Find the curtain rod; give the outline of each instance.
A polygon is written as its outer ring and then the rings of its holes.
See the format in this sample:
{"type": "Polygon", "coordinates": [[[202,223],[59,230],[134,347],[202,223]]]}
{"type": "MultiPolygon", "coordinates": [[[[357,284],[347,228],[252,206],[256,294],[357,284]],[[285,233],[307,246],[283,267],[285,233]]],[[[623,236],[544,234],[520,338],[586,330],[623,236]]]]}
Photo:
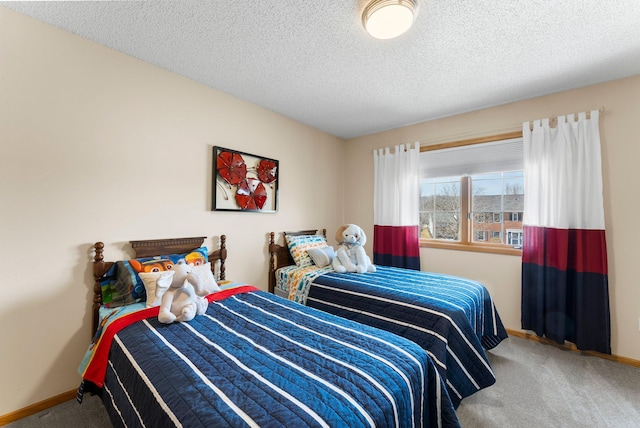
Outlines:
{"type": "MultiPolygon", "coordinates": [[[[559,116],[574,116],[575,119],[577,119],[579,113],[572,113],[574,114],[570,114],[551,116],[549,118],[549,122],[556,122],[559,116]]],[[[600,107],[598,110],[600,114],[604,113],[605,111],[605,107],[600,107]]],[[[532,129],[533,125],[534,120],[530,120],[532,121],[529,121],[530,127],[532,129]]],[[[590,118],[590,114],[592,110],[586,112],[587,118],[590,118]]],[[[535,120],[539,120],[541,119],[537,119],[535,120]]]]}
{"type": "MultiPolygon", "coordinates": [[[[482,137],[471,137],[468,133],[456,136],[442,137],[433,141],[427,141],[419,140],[421,152],[435,150],[442,148],[447,148],[451,147],[481,143],[503,139],[522,137],[522,122],[519,124],[514,124],[514,125],[495,132],[494,134],[482,137]]],[[[599,113],[601,114],[605,112],[605,106],[598,108],[599,113]]],[[[550,116],[550,122],[557,121],[557,116],[550,116]]],[[[534,120],[530,120],[529,123],[532,130],[534,120]]],[[[590,111],[586,113],[590,116],[590,111]]],[[[578,114],[575,112],[574,116],[578,114]]]]}

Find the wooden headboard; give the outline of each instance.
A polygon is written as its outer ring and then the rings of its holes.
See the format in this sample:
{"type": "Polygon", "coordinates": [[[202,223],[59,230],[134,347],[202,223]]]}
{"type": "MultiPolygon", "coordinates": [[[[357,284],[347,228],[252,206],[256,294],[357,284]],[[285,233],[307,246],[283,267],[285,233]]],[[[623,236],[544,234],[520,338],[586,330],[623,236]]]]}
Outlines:
{"type": "MultiPolygon", "coordinates": [[[[292,258],[285,240],[285,245],[280,245],[275,242],[275,232],[270,232],[269,249],[270,257],[269,261],[268,282],[268,291],[273,294],[276,282],[276,272],[279,268],[295,264],[292,258]]],[[[282,232],[283,236],[313,235],[317,234],[317,229],[311,230],[289,231],[282,232]]],[[[322,234],[326,237],[326,229],[322,229],[322,234]]]]}
{"type": "MultiPolygon", "coordinates": [[[[206,237],[194,237],[190,238],[182,238],[151,240],[129,241],[134,251],[134,258],[145,257],[150,257],[162,255],[187,253],[202,246],[206,237]]],[[[95,254],[93,264],[94,287],[92,311],[93,313],[93,326],[92,335],[98,327],[98,313],[99,309],[102,304],[102,292],[100,283],[104,278],[108,271],[115,262],[105,262],[103,255],[104,246],[103,242],[96,242],[94,245],[95,254]]],[[[220,281],[225,280],[226,276],[225,269],[225,262],[227,257],[226,240],[226,235],[220,235],[219,249],[209,253],[208,257],[211,264],[211,268],[215,278],[220,281]]]]}

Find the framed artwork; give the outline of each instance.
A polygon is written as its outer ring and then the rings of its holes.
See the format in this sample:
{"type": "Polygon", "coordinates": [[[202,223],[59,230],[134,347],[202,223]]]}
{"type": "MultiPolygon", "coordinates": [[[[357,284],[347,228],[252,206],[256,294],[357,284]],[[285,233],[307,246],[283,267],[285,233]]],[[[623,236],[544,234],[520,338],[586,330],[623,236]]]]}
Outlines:
{"type": "Polygon", "coordinates": [[[220,211],[237,211],[275,213],[278,209],[278,189],[279,161],[272,159],[216,146],[213,149],[213,210],[220,211]]]}

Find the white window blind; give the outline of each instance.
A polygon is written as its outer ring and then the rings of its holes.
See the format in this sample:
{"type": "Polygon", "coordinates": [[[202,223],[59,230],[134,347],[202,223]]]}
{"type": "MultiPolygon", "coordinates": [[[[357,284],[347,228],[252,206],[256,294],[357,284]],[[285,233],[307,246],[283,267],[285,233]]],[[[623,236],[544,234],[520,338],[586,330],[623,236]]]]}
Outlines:
{"type": "Polygon", "coordinates": [[[506,171],[516,171],[523,170],[523,138],[511,139],[429,151],[420,152],[420,179],[426,179],[444,177],[450,177],[506,171]]]}

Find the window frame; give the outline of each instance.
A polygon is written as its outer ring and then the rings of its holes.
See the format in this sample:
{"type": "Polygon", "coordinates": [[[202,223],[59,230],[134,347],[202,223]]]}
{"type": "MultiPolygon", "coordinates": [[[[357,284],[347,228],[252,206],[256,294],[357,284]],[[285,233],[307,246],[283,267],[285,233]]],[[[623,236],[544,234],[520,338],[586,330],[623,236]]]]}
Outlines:
{"type": "Polygon", "coordinates": [[[510,235],[517,235],[518,239],[518,244],[508,244],[515,247],[516,246],[520,247],[522,246],[523,238],[523,232],[522,230],[518,231],[513,229],[506,229],[505,232],[507,235],[507,240],[510,235]]]}
{"type": "MultiPolygon", "coordinates": [[[[522,250],[506,244],[500,244],[485,242],[473,242],[471,234],[470,208],[471,206],[471,177],[463,176],[460,181],[461,189],[460,193],[461,195],[460,208],[461,212],[460,221],[460,241],[447,241],[430,238],[420,238],[420,247],[464,251],[478,252],[518,256],[522,256],[522,250]]],[[[421,152],[478,144],[523,137],[522,130],[513,132],[489,136],[438,144],[421,146],[420,149],[421,152]]]]}

